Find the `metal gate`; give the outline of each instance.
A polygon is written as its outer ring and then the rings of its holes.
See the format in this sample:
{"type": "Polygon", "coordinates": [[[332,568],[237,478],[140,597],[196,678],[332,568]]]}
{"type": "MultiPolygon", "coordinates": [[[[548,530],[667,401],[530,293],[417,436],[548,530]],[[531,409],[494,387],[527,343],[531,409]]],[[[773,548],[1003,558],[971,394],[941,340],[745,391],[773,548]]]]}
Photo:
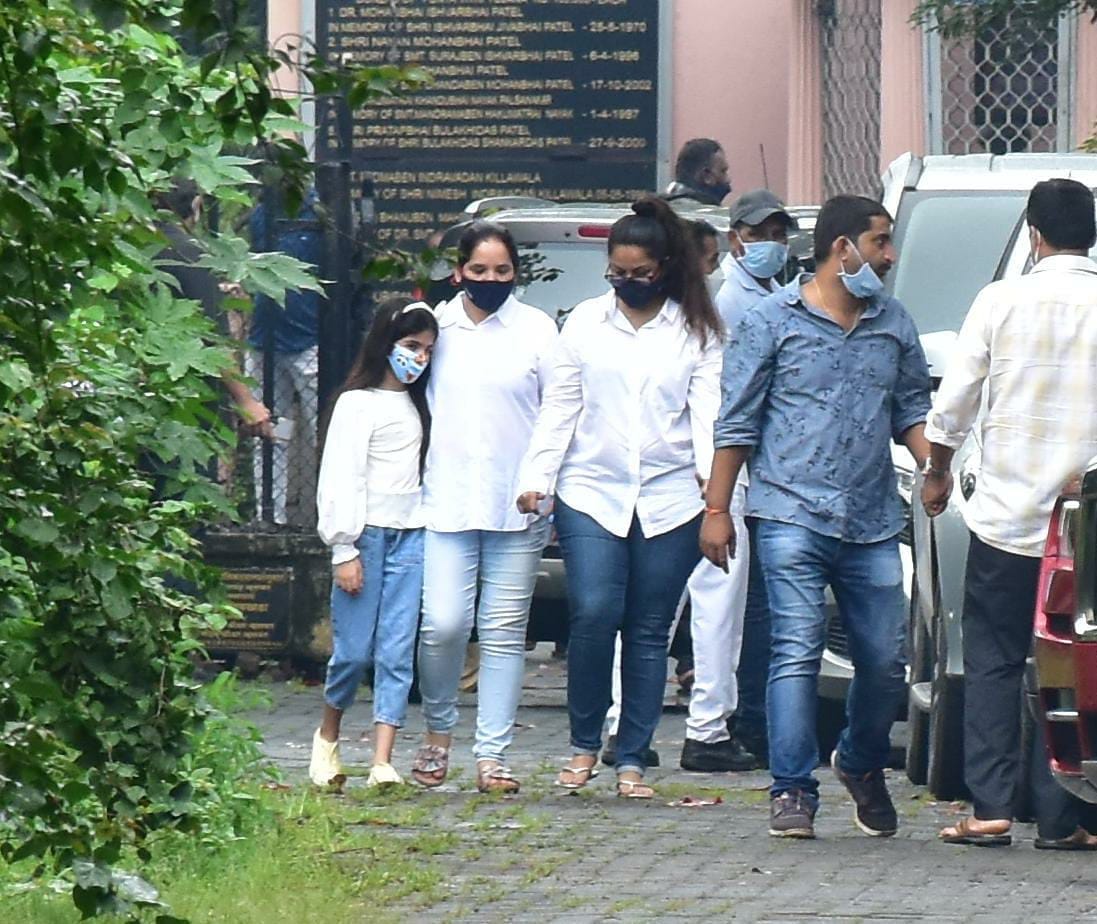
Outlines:
{"type": "Polygon", "coordinates": [[[881,0],[818,0],[816,10],[820,20],[822,75],[823,182],[825,197],[846,193],[878,197],[881,191],[879,175],[880,152],[881,0]]]}
{"type": "Polygon", "coordinates": [[[972,37],[944,40],[937,31],[926,32],[926,49],[928,145],[930,152],[952,154],[1069,151],[1072,147],[1072,87],[1075,18],[1070,16],[1041,24],[1014,12],[972,37]]]}

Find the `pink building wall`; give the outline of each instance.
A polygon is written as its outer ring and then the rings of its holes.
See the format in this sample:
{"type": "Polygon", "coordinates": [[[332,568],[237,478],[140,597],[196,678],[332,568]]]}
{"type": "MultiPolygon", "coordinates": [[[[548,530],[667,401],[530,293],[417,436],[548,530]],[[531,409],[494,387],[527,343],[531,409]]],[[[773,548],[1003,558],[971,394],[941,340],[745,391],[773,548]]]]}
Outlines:
{"type": "Polygon", "coordinates": [[[764,146],[769,186],[780,195],[788,195],[789,57],[795,0],[687,0],[673,4],[671,51],[672,110],[671,117],[671,169],[674,155],[685,140],[695,137],[710,137],[722,142],[728,156],[734,189],[737,193],[765,185],[759,144],[764,146]]]}

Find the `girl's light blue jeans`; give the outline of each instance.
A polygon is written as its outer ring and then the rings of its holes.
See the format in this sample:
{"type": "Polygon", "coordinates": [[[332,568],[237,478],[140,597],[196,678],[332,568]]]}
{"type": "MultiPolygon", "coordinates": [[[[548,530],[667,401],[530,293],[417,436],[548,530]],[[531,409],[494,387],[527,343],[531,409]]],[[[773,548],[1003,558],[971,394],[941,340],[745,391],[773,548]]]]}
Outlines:
{"type": "Polygon", "coordinates": [[[362,590],[355,596],[333,585],[331,600],[333,651],[327,670],[325,701],[334,708],[344,711],[352,704],[363,675],[371,662],[374,667],[373,721],[399,727],[404,722],[412,679],[415,638],[418,621],[423,577],[423,529],[398,529],[367,526],[357,542],[364,577],[362,590]]]}
{"type": "Polygon", "coordinates": [[[474,749],[476,759],[502,761],[511,741],[524,672],[526,630],[539,561],[550,530],[548,520],[540,519],[522,531],[494,531],[426,532],[424,561],[423,612],[419,648],[420,687],[424,717],[429,732],[450,733],[458,721],[458,685],[472,628],[476,626],[480,653],[477,720],[474,749]]]}

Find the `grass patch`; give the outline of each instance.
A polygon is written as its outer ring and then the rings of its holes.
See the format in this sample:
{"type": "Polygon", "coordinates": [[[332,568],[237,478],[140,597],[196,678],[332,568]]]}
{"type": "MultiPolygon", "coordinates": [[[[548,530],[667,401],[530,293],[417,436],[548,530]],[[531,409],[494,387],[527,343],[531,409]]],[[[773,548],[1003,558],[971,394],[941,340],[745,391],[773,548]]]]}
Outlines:
{"type": "MultiPolygon", "coordinates": [[[[429,827],[429,808],[400,799],[398,793],[373,794],[365,798],[338,798],[302,789],[289,792],[263,792],[261,797],[269,806],[268,822],[257,831],[216,853],[178,837],[158,851],[161,858],[146,866],[122,863],[118,866],[134,869],[156,884],[174,914],[200,923],[255,924],[284,920],[289,908],[295,924],[351,924],[406,920],[407,912],[384,910],[402,900],[423,907],[445,898],[445,870],[431,859],[454,851],[459,841],[454,834],[429,827]],[[375,795],[379,804],[362,805],[375,795]]],[[[29,867],[0,870],[0,900],[4,924],[69,924],[80,919],[67,895],[52,895],[42,890],[24,894],[11,894],[11,887],[29,874],[29,867]]]]}

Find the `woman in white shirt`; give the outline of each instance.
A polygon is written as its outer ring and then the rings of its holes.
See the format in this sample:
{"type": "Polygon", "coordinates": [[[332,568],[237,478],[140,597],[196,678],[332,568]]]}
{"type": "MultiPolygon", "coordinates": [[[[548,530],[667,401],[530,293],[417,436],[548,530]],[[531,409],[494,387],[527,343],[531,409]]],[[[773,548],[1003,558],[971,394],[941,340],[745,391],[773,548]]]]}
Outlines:
{"type": "Polygon", "coordinates": [[[654,791],[643,782],[644,758],[661,712],[666,676],[668,630],[687,578],[700,558],[698,537],[703,507],[700,482],[708,477],[712,456],[712,427],[718,410],[722,334],[688,229],[663,200],[646,196],[612,227],[608,247],[610,292],[577,305],[564,327],[533,439],[522,467],[519,511],[532,511],[556,490],[555,524],[566,568],[571,618],[568,663],[568,700],[573,758],[557,780],[565,788],[579,789],[594,776],[611,690],[615,637],[622,637],[622,705],[617,741],[618,795],[650,799],[654,791]]]}
{"type": "Polygon", "coordinates": [[[459,240],[455,278],[462,292],[436,309],[440,330],[427,393],[434,421],[424,477],[424,505],[426,524],[423,612],[419,652],[420,684],[427,735],[414,763],[413,777],[424,786],[439,786],[446,777],[452,730],[457,722],[458,684],[472,627],[476,627],[480,651],[478,712],[474,746],[479,790],[515,792],[520,784],[505,764],[523,679],[525,634],[540,555],[547,539],[548,522],[536,513],[521,515],[513,508],[519,463],[529,443],[557,330],[548,315],[515,299],[513,293],[518,265],[517,249],[508,230],[487,222],[474,222],[459,240]]]}
{"type": "Polygon", "coordinates": [[[423,540],[420,475],[430,435],[424,376],[438,333],[437,321],[427,304],[393,300],[379,307],[356,360],[336,400],[325,437],[317,492],[318,530],[323,541],[332,548],[333,582],[331,605],[333,653],[328,664],[323,719],[313,738],[310,777],[319,786],[344,783],[338,741],[342,715],[353,701],[363,673],[372,661],[374,668],[375,755],[368,786],[403,782],[390,763],[396,730],[403,724],[413,672],[414,646],[420,606],[423,568],[423,540]]]}

